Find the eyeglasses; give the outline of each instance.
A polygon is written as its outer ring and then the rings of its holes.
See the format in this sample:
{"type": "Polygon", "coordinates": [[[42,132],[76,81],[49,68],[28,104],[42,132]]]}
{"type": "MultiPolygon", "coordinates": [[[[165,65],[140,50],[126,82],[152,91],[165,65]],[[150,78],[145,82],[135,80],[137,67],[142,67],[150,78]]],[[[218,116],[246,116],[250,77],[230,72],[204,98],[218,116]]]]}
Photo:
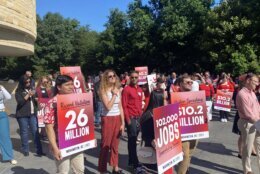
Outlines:
{"type": "Polygon", "coordinates": [[[108,77],[109,79],[117,77],[114,75],[109,75],[108,77]]]}
{"type": "Polygon", "coordinates": [[[193,81],[184,81],[185,85],[186,84],[192,85],[193,83],[193,81]]]}
{"type": "Polygon", "coordinates": [[[30,81],[26,81],[23,83],[28,84],[30,83],[30,81]]]}
{"type": "Polygon", "coordinates": [[[138,79],[138,76],[132,76],[131,79],[138,79]]]}

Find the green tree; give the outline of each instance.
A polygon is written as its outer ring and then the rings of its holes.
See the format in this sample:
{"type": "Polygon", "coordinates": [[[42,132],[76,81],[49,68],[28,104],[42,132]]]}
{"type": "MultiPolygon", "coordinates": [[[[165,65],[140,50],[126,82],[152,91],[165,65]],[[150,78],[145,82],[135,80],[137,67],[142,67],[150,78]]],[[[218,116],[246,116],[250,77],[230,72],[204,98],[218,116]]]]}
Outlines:
{"type": "Polygon", "coordinates": [[[259,7],[259,3],[251,3],[241,0],[236,0],[234,1],[229,1],[223,2],[220,6],[216,7],[211,11],[209,13],[209,19],[204,29],[205,30],[201,44],[204,50],[208,55],[210,63],[215,65],[214,69],[218,72],[225,71],[237,75],[250,71],[258,73],[260,72],[259,61],[259,30],[259,21],[255,23],[255,19],[260,18],[255,15],[260,12],[254,12],[255,6],[259,7]]]}

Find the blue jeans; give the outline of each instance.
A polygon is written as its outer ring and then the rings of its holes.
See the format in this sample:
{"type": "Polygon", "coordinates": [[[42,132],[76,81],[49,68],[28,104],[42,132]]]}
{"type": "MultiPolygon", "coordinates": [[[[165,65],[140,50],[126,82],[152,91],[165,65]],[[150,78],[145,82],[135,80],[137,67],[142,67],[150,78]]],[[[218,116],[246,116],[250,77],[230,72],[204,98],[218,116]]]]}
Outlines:
{"type": "Polygon", "coordinates": [[[22,152],[29,152],[29,142],[28,144],[29,138],[29,132],[28,127],[30,127],[31,132],[33,136],[34,144],[36,148],[36,152],[37,154],[41,154],[42,152],[42,147],[39,136],[38,127],[37,118],[34,114],[27,117],[18,117],[17,120],[20,128],[20,132],[22,147],[22,152]]]}
{"type": "Polygon", "coordinates": [[[0,151],[2,155],[2,157],[4,161],[11,160],[14,158],[13,153],[13,148],[10,136],[9,121],[7,114],[4,112],[0,112],[0,151]]]}
{"type": "Polygon", "coordinates": [[[101,119],[100,120],[101,116],[101,113],[102,105],[101,101],[97,101],[99,102],[96,102],[97,109],[95,115],[95,124],[99,124],[101,119]]]}

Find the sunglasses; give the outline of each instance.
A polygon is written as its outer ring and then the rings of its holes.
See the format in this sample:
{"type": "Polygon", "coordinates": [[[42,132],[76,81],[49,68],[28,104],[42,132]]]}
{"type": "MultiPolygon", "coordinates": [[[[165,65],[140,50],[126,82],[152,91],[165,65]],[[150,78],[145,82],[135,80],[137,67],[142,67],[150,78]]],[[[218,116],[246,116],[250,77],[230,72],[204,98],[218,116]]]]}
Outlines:
{"type": "Polygon", "coordinates": [[[193,81],[187,81],[183,83],[191,85],[193,84],[193,81]]]}
{"type": "Polygon", "coordinates": [[[134,76],[132,77],[130,78],[132,79],[138,79],[138,76],[134,76]]]}
{"type": "Polygon", "coordinates": [[[30,83],[30,81],[26,81],[23,83],[28,84],[30,83]]]}
{"type": "Polygon", "coordinates": [[[107,77],[109,78],[109,79],[117,77],[115,75],[111,75],[107,77]]]}

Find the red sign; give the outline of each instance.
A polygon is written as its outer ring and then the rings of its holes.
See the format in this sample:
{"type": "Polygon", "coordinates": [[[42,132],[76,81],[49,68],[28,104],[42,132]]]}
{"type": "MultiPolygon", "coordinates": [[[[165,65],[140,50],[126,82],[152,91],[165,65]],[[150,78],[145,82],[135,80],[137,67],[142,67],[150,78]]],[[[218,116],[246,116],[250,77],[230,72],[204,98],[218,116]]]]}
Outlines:
{"type": "Polygon", "coordinates": [[[234,92],[226,92],[219,90],[217,90],[216,97],[214,104],[214,109],[226,111],[230,112],[231,110],[231,104],[233,93],[234,92]]]}
{"type": "Polygon", "coordinates": [[[92,93],[83,93],[81,94],[77,94],[57,95],[58,127],[58,138],[59,146],[61,153],[62,157],[64,157],[92,148],[96,147],[96,141],[94,135],[94,127],[93,122],[94,124],[93,113],[93,98],[92,93]]]}
{"type": "Polygon", "coordinates": [[[147,83],[148,68],[147,66],[143,67],[135,67],[135,71],[138,71],[139,73],[138,85],[142,85],[147,83]]]}
{"type": "Polygon", "coordinates": [[[156,153],[158,169],[158,173],[162,173],[168,170],[174,166],[176,164],[183,160],[182,150],[181,135],[179,121],[178,113],[179,111],[179,104],[173,104],[169,105],[153,109],[154,117],[153,115],[154,122],[154,126],[156,145],[156,153]]]}
{"type": "Polygon", "coordinates": [[[180,123],[181,129],[181,133],[182,141],[191,140],[195,139],[208,138],[209,136],[208,127],[207,110],[205,98],[205,92],[203,91],[195,91],[193,92],[175,92],[171,93],[171,102],[172,104],[176,103],[180,103],[179,112],[180,123]]]}
{"type": "Polygon", "coordinates": [[[49,98],[38,98],[38,108],[37,115],[38,123],[38,127],[45,127],[44,121],[45,109],[46,105],[47,107],[48,101],[51,99],[49,98]]]}
{"type": "Polygon", "coordinates": [[[73,78],[74,88],[74,92],[77,93],[83,93],[87,92],[85,90],[85,83],[84,78],[82,74],[81,69],[79,66],[74,66],[76,67],[60,67],[61,76],[62,75],[67,75],[73,78]]]}

